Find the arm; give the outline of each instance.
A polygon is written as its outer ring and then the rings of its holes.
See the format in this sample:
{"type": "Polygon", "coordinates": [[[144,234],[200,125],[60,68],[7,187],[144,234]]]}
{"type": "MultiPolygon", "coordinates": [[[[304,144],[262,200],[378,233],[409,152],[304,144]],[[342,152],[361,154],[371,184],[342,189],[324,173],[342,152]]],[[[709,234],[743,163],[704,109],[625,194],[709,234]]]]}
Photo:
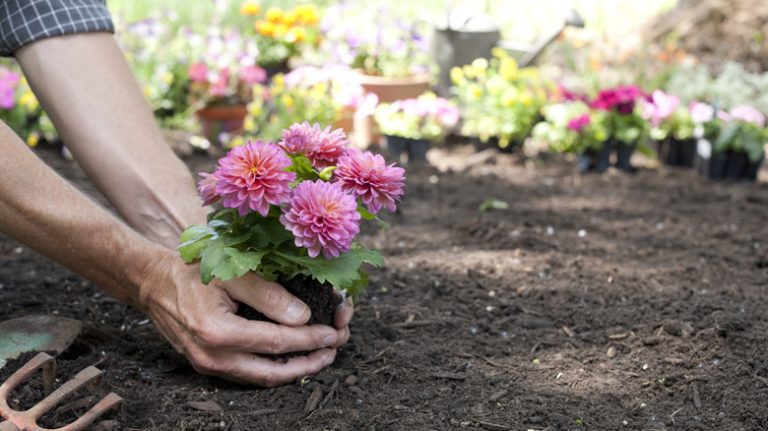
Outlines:
{"type": "MultiPolygon", "coordinates": [[[[184,265],[174,251],[180,232],[188,225],[205,221],[205,214],[188,170],[163,141],[152,114],[131,74],[113,37],[105,33],[90,33],[41,40],[26,46],[15,53],[32,87],[63,138],[88,174],[130,225],[147,238],[166,247],[159,247],[139,238],[155,248],[138,251],[152,263],[140,281],[122,289],[112,289],[84,272],[93,259],[107,259],[99,252],[77,257],[84,267],[69,267],[92,279],[120,298],[136,305],[147,313],[161,333],[201,371],[237,380],[273,385],[315,372],[331,362],[336,348],[348,339],[352,308],[347,305],[337,315],[337,331],[327,327],[301,327],[309,318],[309,308],[278,285],[251,276],[223,284],[201,285],[196,267],[184,265]],[[236,308],[233,299],[246,303],[281,324],[246,321],[233,314],[236,308]],[[283,365],[245,352],[278,353],[319,349],[307,357],[298,357],[283,365]]],[[[35,230],[18,235],[15,226],[10,226],[6,231],[46,254],[35,241],[35,230]]],[[[81,249],[91,247],[81,232],[90,232],[87,223],[67,228],[82,240],[81,249]]],[[[125,257],[112,259],[105,266],[105,274],[121,265],[125,257]]],[[[36,204],[47,198],[48,192],[39,191],[28,200],[36,204]]],[[[45,225],[57,230],[55,211],[45,225]]],[[[78,208],[73,214],[91,214],[89,207],[78,208]]],[[[54,207],[39,210],[43,215],[54,207]]],[[[48,255],[56,260],[63,256],[48,255]]],[[[121,230],[131,231],[121,224],[121,230]]]]}

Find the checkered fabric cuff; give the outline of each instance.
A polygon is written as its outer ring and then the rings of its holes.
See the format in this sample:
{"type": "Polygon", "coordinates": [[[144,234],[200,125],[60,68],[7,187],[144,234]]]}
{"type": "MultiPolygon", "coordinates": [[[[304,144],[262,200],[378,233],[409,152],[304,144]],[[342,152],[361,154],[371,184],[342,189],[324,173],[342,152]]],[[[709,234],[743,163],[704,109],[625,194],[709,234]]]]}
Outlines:
{"type": "Polygon", "coordinates": [[[27,44],[41,39],[70,34],[105,31],[114,33],[114,28],[110,14],[106,6],[106,0],[0,0],[0,56],[10,56],[18,49],[27,44]]]}

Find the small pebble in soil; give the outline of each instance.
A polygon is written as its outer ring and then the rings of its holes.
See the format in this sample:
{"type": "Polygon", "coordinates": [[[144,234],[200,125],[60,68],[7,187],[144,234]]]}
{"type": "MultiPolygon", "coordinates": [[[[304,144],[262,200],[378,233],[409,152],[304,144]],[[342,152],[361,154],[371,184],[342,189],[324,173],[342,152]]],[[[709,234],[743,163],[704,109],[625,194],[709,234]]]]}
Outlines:
{"type": "Polygon", "coordinates": [[[546,233],[549,237],[550,236],[554,235],[554,228],[551,226],[547,226],[546,229],[546,233]]]}
{"type": "Polygon", "coordinates": [[[664,223],[658,222],[655,227],[657,231],[658,230],[663,230],[665,226],[664,223]]]}
{"type": "Polygon", "coordinates": [[[501,331],[499,334],[502,338],[506,340],[509,339],[509,335],[508,331],[501,331]]]}
{"type": "Polygon", "coordinates": [[[578,231],[578,237],[582,238],[586,237],[587,233],[586,230],[582,229],[578,231]]]}
{"type": "Polygon", "coordinates": [[[17,247],[14,249],[14,253],[17,254],[22,254],[24,250],[23,247],[17,247]]]}
{"type": "Polygon", "coordinates": [[[439,177],[435,176],[437,175],[432,175],[430,176],[429,177],[429,183],[432,184],[437,184],[439,181],[439,177]]]}
{"type": "Polygon", "coordinates": [[[470,334],[475,335],[479,332],[479,330],[478,328],[474,326],[470,326],[469,329],[470,334]]]}
{"type": "MultiPolygon", "coordinates": [[[[488,293],[488,296],[491,297],[495,297],[496,293],[494,290],[490,290],[488,293]]],[[[0,288],[2,288],[2,285],[0,285],[0,288]]]]}

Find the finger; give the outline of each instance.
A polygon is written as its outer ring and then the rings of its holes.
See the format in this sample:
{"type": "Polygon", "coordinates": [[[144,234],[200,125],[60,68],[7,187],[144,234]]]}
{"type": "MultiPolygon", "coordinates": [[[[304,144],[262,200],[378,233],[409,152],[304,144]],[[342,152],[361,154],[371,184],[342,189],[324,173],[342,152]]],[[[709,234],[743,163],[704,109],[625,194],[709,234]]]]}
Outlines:
{"type": "Polygon", "coordinates": [[[301,326],[307,323],[311,315],[310,309],[300,300],[276,283],[266,281],[251,274],[224,283],[227,292],[234,298],[252,307],[278,323],[291,326],[301,326]]]}
{"type": "Polygon", "coordinates": [[[279,354],[302,351],[310,351],[335,345],[338,341],[338,332],[329,326],[319,325],[293,327],[267,322],[254,321],[242,318],[231,313],[225,313],[214,319],[207,319],[201,327],[192,329],[203,345],[214,348],[268,354],[279,354]]]}
{"type": "Polygon", "coordinates": [[[337,340],[336,344],[333,345],[332,348],[338,348],[347,343],[350,337],[350,328],[346,327],[342,329],[337,331],[337,340]]]}
{"type": "Polygon", "coordinates": [[[336,350],[328,349],[320,349],[307,356],[299,356],[290,358],[287,362],[245,354],[238,354],[229,374],[240,381],[255,383],[267,387],[273,387],[293,382],[306,376],[314,375],[334,362],[336,355],[336,350]]]}
{"type": "Polygon", "coordinates": [[[334,318],[334,324],[337,329],[341,329],[347,327],[351,321],[353,316],[354,312],[353,302],[351,298],[346,298],[337,308],[334,318]]]}

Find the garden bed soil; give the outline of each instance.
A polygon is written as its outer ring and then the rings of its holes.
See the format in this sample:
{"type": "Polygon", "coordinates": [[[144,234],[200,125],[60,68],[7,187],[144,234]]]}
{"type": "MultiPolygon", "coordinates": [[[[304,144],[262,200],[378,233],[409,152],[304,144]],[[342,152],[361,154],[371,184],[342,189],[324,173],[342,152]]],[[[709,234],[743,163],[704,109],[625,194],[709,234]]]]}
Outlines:
{"type": "MultiPolygon", "coordinates": [[[[113,430],[524,430],[616,429],[768,430],[768,189],[765,184],[714,183],[689,170],[669,169],[578,176],[573,165],[551,160],[546,164],[496,152],[478,154],[468,145],[433,150],[430,157],[441,169],[422,167],[408,171],[407,198],[398,214],[384,216],[390,225],[381,231],[367,230],[361,239],[369,246],[381,248],[389,265],[372,271],[370,289],[359,299],[350,342],[340,350],[335,365],[304,383],[266,390],[243,387],[198,374],[163,340],[141,314],[101,293],[97,288],[7,238],[0,238],[0,318],[11,318],[31,313],[51,313],[83,320],[87,328],[75,348],[60,359],[61,369],[71,371],[95,364],[106,371],[105,386],[125,398],[125,408],[114,417],[113,430]],[[509,202],[509,210],[478,213],[479,204],[491,197],[509,202]]],[[[43,150],[41,156],[80,188],[94,193],[77,166],[43,150]]],[[[194,158],[189,161],[195,172],[209,169],[213,161],[194,158]]],[[[24,390],[17,392],[20,403],[28,402],[24,390]]]]}

